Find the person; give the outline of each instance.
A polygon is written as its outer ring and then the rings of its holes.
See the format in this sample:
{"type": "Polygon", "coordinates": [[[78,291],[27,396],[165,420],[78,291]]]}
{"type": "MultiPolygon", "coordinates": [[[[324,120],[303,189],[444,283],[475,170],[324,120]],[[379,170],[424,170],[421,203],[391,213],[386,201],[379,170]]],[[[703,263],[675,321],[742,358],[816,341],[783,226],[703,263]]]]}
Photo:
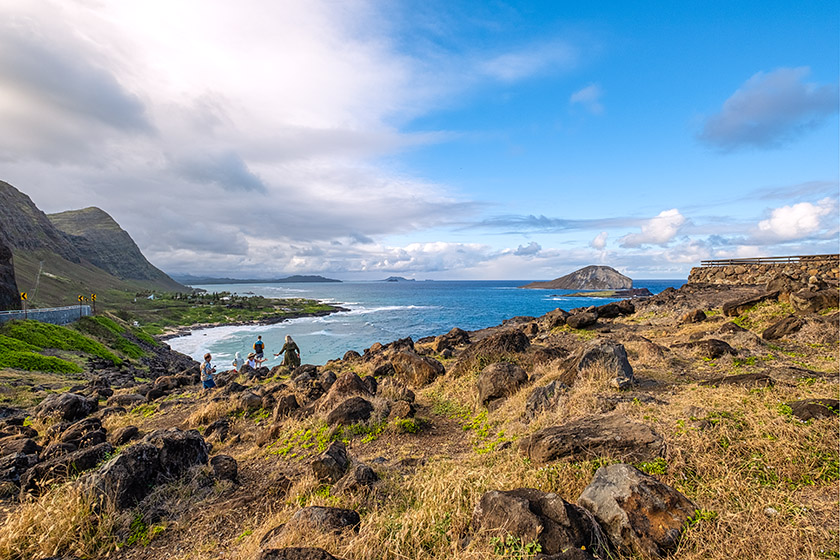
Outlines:
{"type": "Polygon", "coordinates": [[[210,389],[216,387],[213,377],[217,370],[212,366],[211,361],[212,357],[210,353],[206,353],[204,356],[204,361],[200,368],[201,380],[205,389],[210,389]]]}
{"type": "Polygon", "coordinates": [[[257,360],[262,362],[264,358],[264,353],[265,345],[261,339],[261,335],[259,335],[257,340],[253,346],[257,360]]]}
{"type": "Polygon", "coordinates": [[[257,369],[256,354],[252,352],[247,356],[247,360],[246,364],[253,369],[257,369]]]}
{"type": "Polygon", "coordinates": [[[285,352],[284,360],[281,364],[290,368],[294,368],[300,366],[300,352],[298,347],[289,335],[286,335],[285,340],[285,344],[279,353],[275,354],[275,357],[279,356],[285,352]]]}
{"type": "Polygon", "coordinates": [[[233,366],[237,372],[241,371],[241,369],[245,363],[245,361],[242,357],[240,352],[236,352],[235,357],[235,358],[232,363],[233,366]]]}

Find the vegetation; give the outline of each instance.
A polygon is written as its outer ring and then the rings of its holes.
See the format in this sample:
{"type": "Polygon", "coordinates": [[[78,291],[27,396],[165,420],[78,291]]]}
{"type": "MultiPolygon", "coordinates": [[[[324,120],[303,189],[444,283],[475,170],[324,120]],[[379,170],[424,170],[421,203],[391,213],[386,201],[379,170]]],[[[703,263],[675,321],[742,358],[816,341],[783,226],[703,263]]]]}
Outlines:
{"type": "Polygon", "coordinates": [[[37,347],[83,352],[106,360],[115,365],[120,365],[123,361],[111,352],[102,344],[72,329],[64,327],[31,320],[12,321],[0,326],[0,335],[15,339],[37,347]]]}

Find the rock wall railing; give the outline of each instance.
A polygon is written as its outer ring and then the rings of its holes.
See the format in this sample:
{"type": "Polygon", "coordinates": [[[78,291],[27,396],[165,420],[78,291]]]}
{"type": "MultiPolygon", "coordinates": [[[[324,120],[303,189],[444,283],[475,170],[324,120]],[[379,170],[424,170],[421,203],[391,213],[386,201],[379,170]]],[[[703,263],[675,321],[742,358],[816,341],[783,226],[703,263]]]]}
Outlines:
{"type": "Polygon", "coordinates": [[[21,310],[5,311],[0,311],[0,324],[17,319],[30,319],[58,325],[63,325],[71,323],[78,320],[83,316],[89,316],[91,313],[91,306],[87,305],[80,305],[54,308],[46,308],[30,309],[26,311],[21,310]]]}
{"type": "Polygon", "coordinates": [[[703,266],[692,268],[688,278],[688,284],[701,284],[760,285],[765,284],[777,275],[784,274],[805,283],[813,276],[820,281],[835,285],[840,281],[840,254],[785,257],[776,257],[749,259],[731,259],[712,261],[702,261],[703,266]]]}

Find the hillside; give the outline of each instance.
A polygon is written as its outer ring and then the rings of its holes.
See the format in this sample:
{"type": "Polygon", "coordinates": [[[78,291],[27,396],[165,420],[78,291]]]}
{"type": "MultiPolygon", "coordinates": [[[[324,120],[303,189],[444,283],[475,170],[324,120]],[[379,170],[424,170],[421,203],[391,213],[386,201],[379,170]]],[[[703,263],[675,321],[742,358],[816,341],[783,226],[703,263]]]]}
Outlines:
{"type": "Polygon", "coordinates": [[[534,282],[520,287],[522,288],[537,289],[591,290],[624,289],[632,288],[632,279],[607,266],[590,265],[559,278],[545,282],[534,282]]]}
{"type": "Polygon", "coordinates": [[[8,183],[0,181],[0,242],[12,249],[15,276],[18,289],[29,293],[29,304],[33,307],[75,304],[79,295],[110,292],[115,297],[140,291],[188,291],[147,262],[129,236],[104,211],[93,209],[59,214],[55,223],[33,203],[29,197],[8,183]],[[66,233],[55,224],[67,229],[66,233]]]}
{"type": "Polygon", "coordinates": [[[90,207],[85,209],[69,211],[48,215],[49,220],[61,231],[65,233],[81,256],[97,267],[120,279],[143,281],[159,290],[170,291],[186,291],[186,288],[149,263],[129,234],[118,225],[109,214],[96,207],[90,207]]]}
{"type": "MultiPolygon", "coordinates": [[[[120,558],[134,560],[266,560],[529,559],[540,553],[551,559],[616,560],[663,557],[682,560],[833,558],[838,547],[838,333],[837,288],[788,284],[769,293],[758,287],[687,285],[650,297],[507,321],[504,325],[469,333],[456,329],[436,337],[372,345],[363,355],[352,352],[325,365],[231,370],[226,360],[216,360],[218,389],[202,390],[194,367],[149,370],[132,379],[108,362],[75,374],[73,394],[58,380],[46,384],[21,374],[16,392],[1,392],[0,471],[0,558],[120,558]],[[47,397],[36,408],[33,396],[47,397]]],[[[21,353],[31,344],[50,350],[41,339],[5,331],[21,353]]],[[[61,350],[60,358],[73,360],[73,350],[61,350]]],[[[126,359],[111,343],[111,354],[126,359]]]]}

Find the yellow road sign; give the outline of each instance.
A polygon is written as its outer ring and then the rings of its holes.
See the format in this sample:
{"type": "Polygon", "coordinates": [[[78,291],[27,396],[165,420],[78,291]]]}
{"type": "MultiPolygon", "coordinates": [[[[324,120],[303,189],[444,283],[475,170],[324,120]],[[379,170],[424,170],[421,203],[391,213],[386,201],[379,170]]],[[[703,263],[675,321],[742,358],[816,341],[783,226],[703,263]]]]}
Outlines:
{"type": "Polygon", "coordinates": [[[91,301],[96,301],[96,294],[91,294],[91,301]]]}
{"type": "Polygon", "coordinates": [[[20,294],[20,298],[23,302],[24,301],[28,299],[28,296],[26,292],[21,292],[20,294]]]}
{"type": "Polygon", "coordinates": [[[82,295],[79,295],[78,297],[78,301],[81,302],[83,302],[84,298],[82,295]]]}

